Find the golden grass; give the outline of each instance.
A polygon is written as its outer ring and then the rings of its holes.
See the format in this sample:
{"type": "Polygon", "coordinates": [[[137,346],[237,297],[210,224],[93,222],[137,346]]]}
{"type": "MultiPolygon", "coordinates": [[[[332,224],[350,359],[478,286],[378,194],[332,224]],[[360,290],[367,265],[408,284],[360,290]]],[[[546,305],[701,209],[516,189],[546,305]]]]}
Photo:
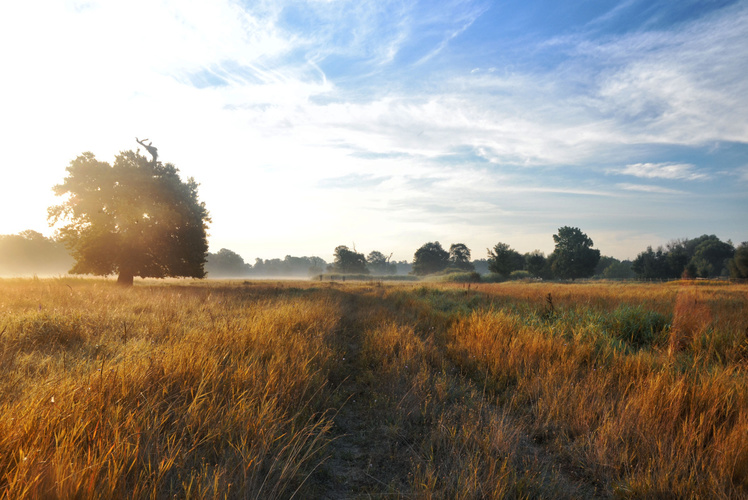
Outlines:
{"type": "Polygon", "coordinates": [[[737,498],[748,495],[748,287],[744,285],[634,284],[592,283],[566,285],[538,283],[459,286],[442,284],[201,283],[197,282],[145,283],[127,291],[103,280],[0,280],[0,498],[382,498],[599,498],[620,497],[737,498]]]}
{"type": "Polygon", "coordinates": [[[319,372],[329,354],[319,335],[334,327],[335,302],[330,300],[297,300],[261,292],[241,297],[221,290],[177,288],[121,290],[106,283],[63,285],[46,282],[3,287],[2,305],[6,318],[3,325],[0,439],[0,484],[3,498],[75,497],[94,498],[183,496],[201,498],[208,496],[282,497],[291,494],[315,464],[332,421],[314,405],[324,381],[319,372]]]}
{"type": "Polygon", "coordinates": [[[669,351],[671,355],[683,350],[693,343],[696,338],[705,334],[712,321],[711,312],[704,300],[700,300],[699,294],[692,288],[687,288],[678,293],[673,312],[673,319],[670,334],[669,351]]]}

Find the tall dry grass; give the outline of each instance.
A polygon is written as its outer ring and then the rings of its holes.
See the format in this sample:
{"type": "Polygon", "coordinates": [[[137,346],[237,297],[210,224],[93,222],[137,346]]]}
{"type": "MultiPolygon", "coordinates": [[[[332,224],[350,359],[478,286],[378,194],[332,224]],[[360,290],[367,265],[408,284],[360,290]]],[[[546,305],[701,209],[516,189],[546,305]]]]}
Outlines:
{"type": "Polygon", "coordinates": [[[330,354],[321,337],[335,326],[337,303],[329,297],[287,297],[271,289],[235,290],[184,287],[119,289],[106,282],[45,281],[2,283],[0,338],[0,498],[115,498],[208,497],[289,498],[319,463],[332,419],[324,411],[324,376],[319,373],[330,354]]]}
{"type": "Polygon", "coordinates": [[[748,287],[743,285],[514,283],[466,287],[444,284],[354,284],[316,283],[150,284],[125,291],[103,281],[0,281],[0,332],[0,498],[80,497],[386,498],[740,498],[748,495],[748,314],[748,287]]]}
{"type": "Polygon", "coordinates": [[[673,319],[670,331],[669,351],[671,355],[684,350],[688,347],[699,337],[705,335],[712,321],[711,312],[709,308],[704,301],[700,299],[699,295],[694,288],[690,287],[679,292],[677,296],[673,311],[673,319]]]}
{"type": "Polygon", "coordinates": [[[490,288],[488,294],[496,298],[496,306],[483,307],[456,318],[448,330],[447,356],[462,372],[486,388],[491,396],[483,401],[496,405],[495,418],[506,420],[507,411],[512,417],[515,431],[532,439],[553,461],[557,468],[552,477],[561,484],[567,482],[573,489],[558,489],[558,496],[577,497],[574,485],[592,487],[594,495],[631,497],[722,498],[748,496],[746,437],[748,433],[748,396],[744,345],[748,324],[746,287],[680,287],[632,285],[551,286],[519,285],[490,288]],[[673,322],[660,324],[663,330],[644,337],[650,341],[645,346],[628,335],[636,318],[649,327],[651,312],[665,313],[673,322]],[[550,289],[556,305],[554,316],[549,318],[541,305],[544,292],[550,289]],[[524,306],[533,295],[537,310],[533,313],[524,306]],[[636,315],[622,314],[633,307],[636,315]],[[624,334],[614,328],[627,328],[624,334]]]}

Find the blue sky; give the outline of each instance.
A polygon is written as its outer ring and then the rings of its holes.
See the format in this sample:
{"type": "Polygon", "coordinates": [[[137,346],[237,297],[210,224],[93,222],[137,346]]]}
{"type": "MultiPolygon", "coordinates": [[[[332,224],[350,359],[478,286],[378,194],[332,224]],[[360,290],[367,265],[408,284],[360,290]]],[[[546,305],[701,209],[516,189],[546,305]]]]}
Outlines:
{"type": "Polygon", "coordinates": [[[136,148],[135,136],[151,138],[161,157],[201,183],[200,194],[211,213],[210,250],[227,247],[247,259],[316,254],[330,261],[336,245],[345,244],[365,253],[375,249],[407,261],[423,242],[467,243],[476,259],[500,240],[520,251],[553,251],[552,235],[564,224],[582,228],[605,255],[631,259],[648,245],[709,233],[737,243],[748,239],[748,1],[446,1],[438,2],[315,0],[238,2],[232,1],[71,1],[7,2],[0,9],[0,62],[0,123],[6,181],[0,184],[0,235],[31,228],[52,235],[46,223],[46,207],[57,202],[50,188],[63,179],[68,162],[85,150],[111,162],[118,151],[136,148]]]}

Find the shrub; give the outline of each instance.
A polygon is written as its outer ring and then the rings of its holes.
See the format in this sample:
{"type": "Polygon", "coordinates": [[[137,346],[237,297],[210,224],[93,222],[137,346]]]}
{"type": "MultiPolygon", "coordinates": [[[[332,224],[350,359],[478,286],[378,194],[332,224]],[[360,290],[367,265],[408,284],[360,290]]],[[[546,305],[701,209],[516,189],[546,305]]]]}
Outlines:
{"type": "Polygon", "coordinates": [[[481,275],[476,272],[452,272],[437,277],[435,281],[443,282],[466,283],[481,283],[481,275]]]}
{"type": "Polygon", "coordinates": [[[410,275],[384,275],[380,276],[364,274],[350,274],[328,273],[315,275],[311,280],[318,281],[347,281],[345,280],[354,281],[419,281],[418,277],[410,275]]]}
{"type": "Polygon", "coordinates": [[[487,283],[500,283],[506,281],[506,277],[505,279],[502,275],[495,273],[488,273],[490,274],[483,275],[481,279],[482,282],[487,283]]]}
{"type": "Polygon", "coordinates": [[[511,280],[517,280],[528,279],[532,278],[532,276],[530,272],[523,270],[517,270],[510,273],[509,278],[511,280]]]}
{"type": "Polygon", "coordinates": [[[656,344],[664,340],[664,333],[669,326],[670,320],[666,315],[645,309],[642,305],[636,306],[622,305],[609,314],[605,321],[605,330],[614,337],[624,341],[637,348],[648,347],[656,344]]]}

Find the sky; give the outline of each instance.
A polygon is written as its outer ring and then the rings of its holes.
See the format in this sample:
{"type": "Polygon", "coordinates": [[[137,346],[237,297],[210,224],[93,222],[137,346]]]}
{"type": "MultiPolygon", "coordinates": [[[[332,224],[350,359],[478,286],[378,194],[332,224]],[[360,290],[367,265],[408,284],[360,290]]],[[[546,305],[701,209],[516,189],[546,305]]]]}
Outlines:
{"type": "Polygon", "coordinates": [[[175,164],[183,177],[194,177],[212,218],[209,230],[210,252],[228,247],[247,260],[317,255],[330,262],[336,245],[344,245],[366,254],[375,249],[398,260],[411,260],[416,249],[426,242],[466,243],[475,258],[485,258],[487,248],[504,241],[520,252],[553,251],[553,236],[561,226],[580,227],[604,255],[625,259],[674,239],[712,234],[736,244],[748,240],[748,1],[720,0],[417,1],[357,0],[209,0],[39,0],[32,2],[4,2],[0,8],[0,145],[3,155],[0,183],[0,235],[32,229],[51,236],[46,208],[60,202],[52,193],[71,161],[86,150],[111,163],[120,151],[138,148],[135,137],[152,141],[162,161],[175,164]]]}

